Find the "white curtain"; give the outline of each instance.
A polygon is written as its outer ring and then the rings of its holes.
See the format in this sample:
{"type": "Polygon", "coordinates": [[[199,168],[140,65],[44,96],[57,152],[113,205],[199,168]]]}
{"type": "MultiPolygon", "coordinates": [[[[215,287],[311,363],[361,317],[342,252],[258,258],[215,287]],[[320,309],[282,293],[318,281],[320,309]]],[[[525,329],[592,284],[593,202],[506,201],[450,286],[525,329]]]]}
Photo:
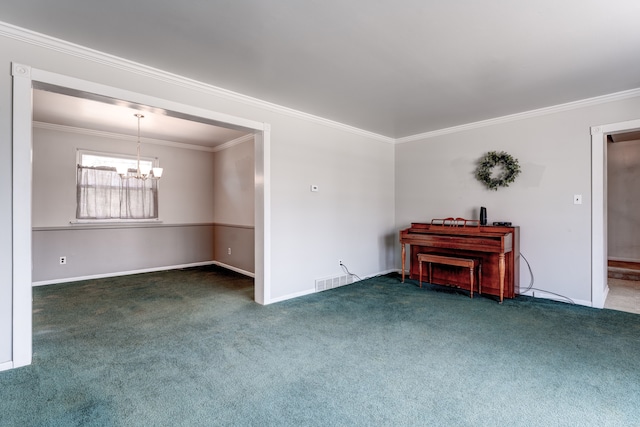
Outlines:
{"type": "MultiPolygon", "coordinates": [[[[78,165],[77,176],[77,206],[76,219],[153,219],[158,218],[157,203],[157,181],[153,179],[142,180],[134,178],[122,179],[113,167],[87,167],[78,165]]],[[[135,174],[134,170],[128,171],[135,174]]]]}

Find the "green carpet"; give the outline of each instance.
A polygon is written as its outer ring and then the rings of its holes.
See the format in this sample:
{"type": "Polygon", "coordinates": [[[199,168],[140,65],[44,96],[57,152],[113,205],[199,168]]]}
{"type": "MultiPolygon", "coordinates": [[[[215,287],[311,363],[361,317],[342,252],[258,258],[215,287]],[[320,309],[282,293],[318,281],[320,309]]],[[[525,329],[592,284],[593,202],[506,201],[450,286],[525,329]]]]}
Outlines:
{"type": "Polygon", "coordinates": [[[640,426],[640,316],[521,297],[499,305],[492,299],[468,296],[442,287],[418,288],[413,280],[402,284],[396,275],[373,278],[355,284],[268,306],[254,304],[252,280],[214,266],[34,288],[34,360],[31,366],[0,373],[0,426],[640,426]]]}

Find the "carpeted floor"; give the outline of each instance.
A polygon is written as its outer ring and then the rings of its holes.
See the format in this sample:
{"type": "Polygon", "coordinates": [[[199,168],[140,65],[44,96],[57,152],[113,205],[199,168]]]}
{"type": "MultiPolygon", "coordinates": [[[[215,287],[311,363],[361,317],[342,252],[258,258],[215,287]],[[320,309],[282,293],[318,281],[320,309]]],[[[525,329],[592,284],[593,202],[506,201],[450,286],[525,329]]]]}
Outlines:
{"type": "Polygon", "coordinates": [[[600,310],[523,297],[498,305],[493,299],[475,298],[444,288],[426,286],[420,290],[412,280],[402,284],[395,275],[369,279],[355,284],[268,306],[254,304],[252,280],[213,266],[34,288],[34,363],[30,366],[0,373],[0,426],[640,426],[640,315],[608,310],[600,310]]]}

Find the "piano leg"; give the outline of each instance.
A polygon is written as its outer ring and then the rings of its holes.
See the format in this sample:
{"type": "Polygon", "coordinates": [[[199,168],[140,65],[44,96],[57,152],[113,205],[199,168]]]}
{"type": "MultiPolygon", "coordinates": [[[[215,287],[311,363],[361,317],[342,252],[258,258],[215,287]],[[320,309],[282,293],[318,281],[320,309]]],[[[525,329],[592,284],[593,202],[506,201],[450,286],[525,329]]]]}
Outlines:
{"type": "Polygon", "coordinates": [[[402,266],[401,264],[402,276],[402,283],[404,283],[405,279],[405,267],[406,251],[405,244],[401,243],[402,248],[401,253],[401,258],[402,266]]]}
{"type": "Polygon", "coordinates": [[[503,301],[504,290],[505,272],[505,254],[500,252],[499,257],[499,267],[500,295],[500,303],[504,302],[503,301]]]}

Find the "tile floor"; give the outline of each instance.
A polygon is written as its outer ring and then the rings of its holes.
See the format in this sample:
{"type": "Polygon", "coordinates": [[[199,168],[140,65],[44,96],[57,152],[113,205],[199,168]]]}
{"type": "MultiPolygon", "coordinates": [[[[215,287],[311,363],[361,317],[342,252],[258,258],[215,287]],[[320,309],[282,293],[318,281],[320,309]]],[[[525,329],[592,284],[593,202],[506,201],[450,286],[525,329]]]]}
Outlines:
{"type": "Polygon", "coordinates": [[[604,307],[610,309],[640,314],[640,281],[634,280],[627,280],[612,278],[608,279],[609,290],[604,307]]]}

